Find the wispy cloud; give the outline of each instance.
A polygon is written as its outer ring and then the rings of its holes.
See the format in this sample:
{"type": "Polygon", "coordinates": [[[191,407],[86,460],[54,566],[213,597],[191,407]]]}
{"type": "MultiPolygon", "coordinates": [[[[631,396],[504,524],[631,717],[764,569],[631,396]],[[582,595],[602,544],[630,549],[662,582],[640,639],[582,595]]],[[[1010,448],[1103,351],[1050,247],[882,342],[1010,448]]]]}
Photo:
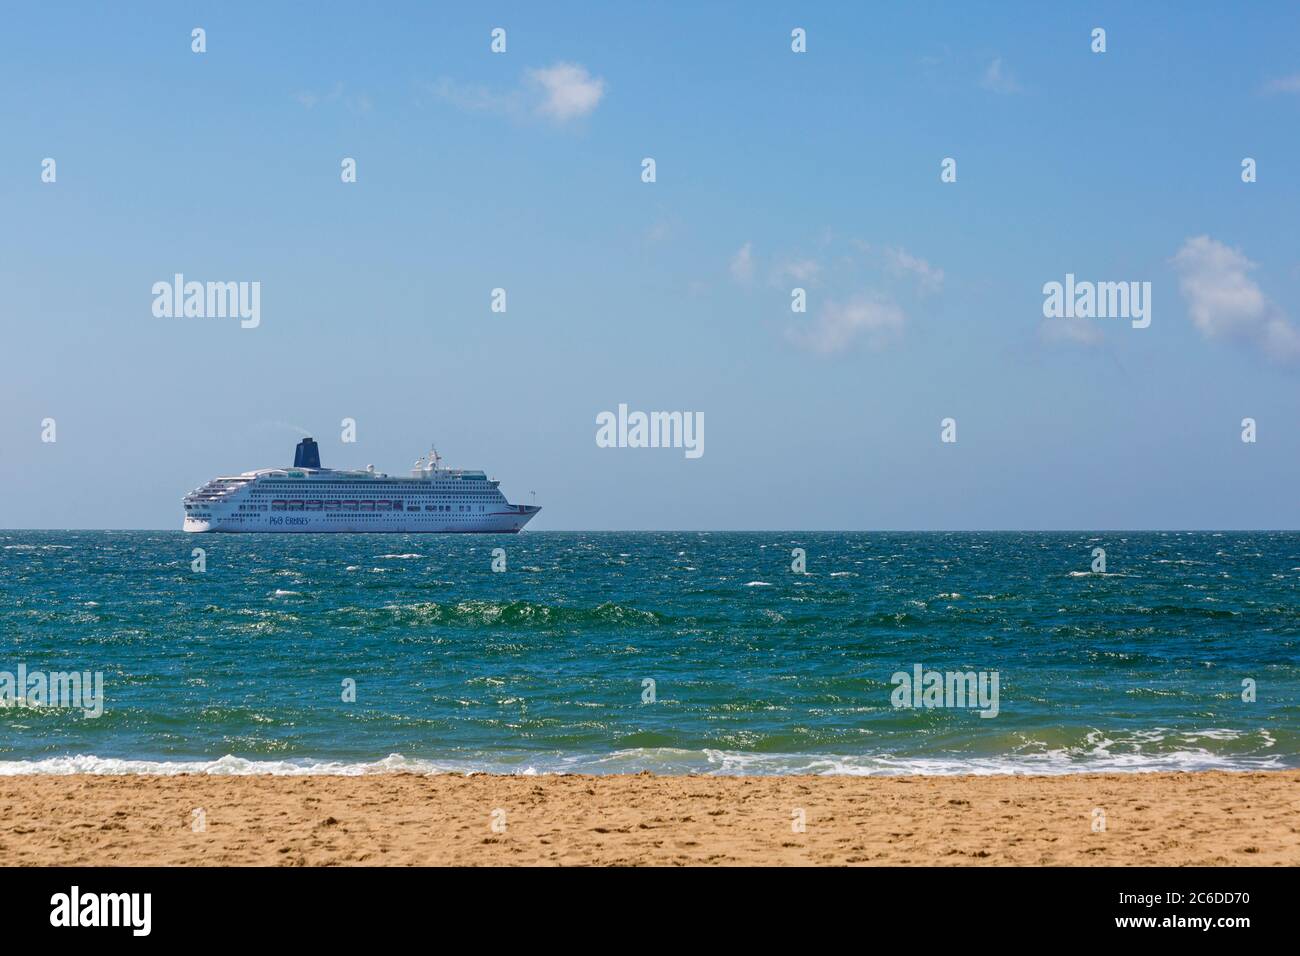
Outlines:
{"type": "Polygon", "coordinates": [[[353,113],[362,113],[369,112],[374,104],[366,94],[346,93],[343,82],[338,82],[329,93],[317,93],[313,91],[302,91],[294,94],[293,98],[306,109],[311,110],[319,105],[340,103],[353,113]]]}
{"type": "Polygon", "coordinates": [[[1179,289],[1188,305],[1189,314],[1193,324],[1207,340],[1231,340],[1246,344],[1272,361],[1285,364],[1300,364],[1300,331],[1249,275],[1257,266],[1241,252],[1205,235],[1187,239],[1171,261],[1179,275],[1179,289]]]}
{"type": "Polygon", "coordinates": [[[1101,346],[1104,342],[1104,336],[1097,323],[1085,318],[1072,317],[1045,319],[1041,321],[1039,327],[1039,336],[1042,341],[1053,344],[1092,348],[1101,346]]]}
{"type": "Polygon", "coordinates": [[[841,352],[860,340],[872,350],[884,349],[901,338],[906,322],[906,315],[900,307],[890,302],[859,296],[845,302],[827,301],[809,325],[790,328],[787,332],[788,338],[798,346],[823,355],[841,352]]]}
{"type": "Polygon", "coordinates": [[[1021,86],[1012,74],[1005,66],[1001,57],[995,57],[986,68],[981,79],[981,86],[990,91],[1002,94],[1013,94],[1021,91],[1021,86]]]}
{"type": "Polygon", "coordinates": [[[917,280],[922,291],[929,292],[941,291],[944,280],[944,272],[924,259],[913,255],[899,247],[891,247],[884,250],[887,269],[895,276],[911,276],[917,280]]]}
{"type": "Polygon", "coordinates": [[[1273,93],[1300,94],[1300,72],[1286,76],[1275,78],[1264,85],[1264,92],[1273,93]]]}
{"type": "Polygon", "coordinates": [[[752,243],[747,241],[732,257],[730,263],[730,271],[733,278],[741,282],[748,282],[752,280],[755,268],[752,243]]]}
{"type": "Polygon", "coordinates": [[[487,112],[503,114],[522,112],[523,108],[522,98],[518,91],[499,92],[480,85],[461,84],[444,76],[429,88],[435,96],[460,109],[471,112],[487,112]]]}
{"type": "Polygon", "coordinates": [[[664,220],[660,220],[653,223],[645,232],[643,237],[646,243],[659,243],[667,241],[673,235],[673,225],[669,222],[664,220]]]}
{"type": "MultiPolygon", "coordinates": [[[[780,286],[793,282],[827,290],[808,298],[809,317],[786,327],[786,337],[792,344],[817,354],[829,355],[860,346],[873,350],[882,350],[900,341],[910,320],[906,303],[916,304],[918,296],[941,292],[945,278],[943,269],[899,246],[879,246],[852,237],[842,244],[847,250],[822,249],[818,257],[788,256],[772,267],[772,285],[780,286]]],[[[827,236],[823,246],[831,245],[833,237],[827,236]]]]}
{"type": "Polygon", "coordinates": [[[444,76],[427,88],[433,95],[459,109],[471,112],[484,112],[517,117],[534,116],[562,124],[590,115],[604,98],[605,80],[592,76],[585,67],[574,63],[559,62],[547,67],[528,69],[519,84],[512,88],[496,89],[481,85],[463,84],[444,76]]]}
{"type": "Polygon", "coordinates": [[[783,260],[775,268],[771,281],[778,284],[791,280],[798,282],[809,283],[814,282],[822,272],[822,266],[818,261],[810,258],[795,258],[783,260]]]}

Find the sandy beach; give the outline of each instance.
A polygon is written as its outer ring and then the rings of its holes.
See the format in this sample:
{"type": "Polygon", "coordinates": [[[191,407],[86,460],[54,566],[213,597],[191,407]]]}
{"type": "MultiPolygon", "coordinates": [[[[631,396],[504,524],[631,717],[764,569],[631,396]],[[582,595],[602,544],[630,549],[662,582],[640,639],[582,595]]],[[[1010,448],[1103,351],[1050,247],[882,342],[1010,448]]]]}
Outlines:
{"type": "Polygon", "coordinates": [[[1161,773],[1022,777],[869,777],[531,776],[376,774],[363,776],[33,775],[0,778],[0,852],[8,865],[966,865],[1300,865],[1300,771],[1262,773],[1161,773]]]}

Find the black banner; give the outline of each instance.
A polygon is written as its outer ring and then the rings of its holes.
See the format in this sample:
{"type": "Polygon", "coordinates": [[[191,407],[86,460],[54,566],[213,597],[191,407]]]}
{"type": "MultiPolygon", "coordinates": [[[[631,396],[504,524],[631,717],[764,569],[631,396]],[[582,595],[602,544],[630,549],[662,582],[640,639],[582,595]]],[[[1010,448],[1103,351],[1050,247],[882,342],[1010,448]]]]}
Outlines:
{"type": "Polygon", "coordinates": [[[482,931],[485,927],[525,933],[531,919],[545,920],[548,934],[597,930],[649,932],[657,924],[701,930],[726,925],[728,939],[766,938],[775,924],[911,936],[959,941],[994,932],[1038,931],[1068,939],[1106,937],[1184,938],[1191,933],[1228,944],[1257,929],[1281,930],[1290,872],[1284,869],[1067,868],[1027,869],[795,869],[510,870],[216,868],[44,868],[0,870],[2,907],[12,939],[35,934],[175,942],[273,926],[294,941],[338,942],[341,933],[385,929],[395,932],[482,931]]]}

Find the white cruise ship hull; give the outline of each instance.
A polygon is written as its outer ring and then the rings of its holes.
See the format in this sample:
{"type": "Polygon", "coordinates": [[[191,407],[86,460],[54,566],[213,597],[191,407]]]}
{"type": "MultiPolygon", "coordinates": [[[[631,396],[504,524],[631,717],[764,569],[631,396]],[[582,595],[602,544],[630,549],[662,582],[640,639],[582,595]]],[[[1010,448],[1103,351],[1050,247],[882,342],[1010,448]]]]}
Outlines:
{"type": "Polygon", "coordinates": [[[539,506],[510,504],[499,489],[499,483],[481,471],[442,468],[436,452],[417,462],[409,477],[396,477],[367,470],[338,470],[321,467],[317,445],[308,437],[298,444],[294,466],[253,471],[212,480],[185,496],[183,531],[196,533],[518,533],[540,510],[539,506]]]}
{"type": "Polygon", "coordinates": [[[401,514],[347,515],[312,513],[214,515],[206,518],[185,517],[183,530],[192,533],[510,533],[519,533],[536,512],[521,513],[446,515],[401,514]]]}

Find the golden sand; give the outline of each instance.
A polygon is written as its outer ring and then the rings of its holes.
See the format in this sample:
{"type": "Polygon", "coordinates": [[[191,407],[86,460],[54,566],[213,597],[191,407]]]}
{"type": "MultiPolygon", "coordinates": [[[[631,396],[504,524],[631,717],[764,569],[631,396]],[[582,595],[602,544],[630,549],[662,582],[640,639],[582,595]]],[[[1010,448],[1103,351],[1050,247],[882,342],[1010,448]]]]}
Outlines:
{"type": "Polygon", "coordinates": [[[1300,771],[1260,773],[1165,773],[1023,777],[872,777],[528,776],[379,774],[355,777],[33,775],[0,778],[0,857],[8,865],[415,865],[591,864],[698,865],[810,864],[923,865],[1300,865],[1300,771]]]}

